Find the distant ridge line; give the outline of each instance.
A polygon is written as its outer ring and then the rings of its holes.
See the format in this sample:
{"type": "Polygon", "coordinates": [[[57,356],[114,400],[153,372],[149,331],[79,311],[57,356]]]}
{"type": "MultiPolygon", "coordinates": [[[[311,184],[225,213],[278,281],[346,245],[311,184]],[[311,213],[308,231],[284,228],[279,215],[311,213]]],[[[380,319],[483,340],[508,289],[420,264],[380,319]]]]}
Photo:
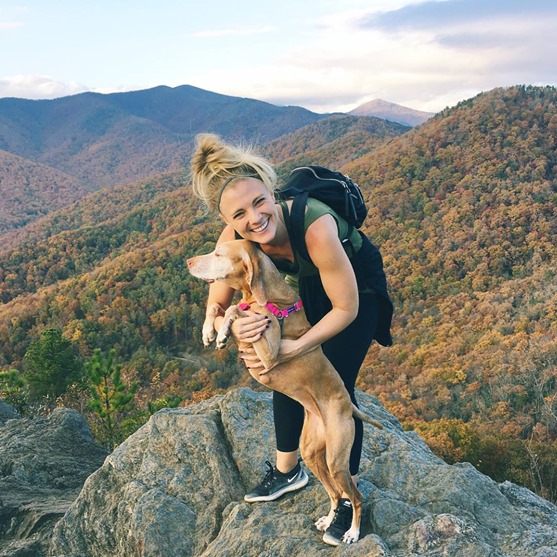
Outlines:
{"type": "Polygon", "coordinates": [[[413,127],[420,125],[435,115],[435,113],[416,110],[414,109],[380,99],[376,99],[365,103],[348,112],[348,114],[358,116],[372,116],[413,127]]]}

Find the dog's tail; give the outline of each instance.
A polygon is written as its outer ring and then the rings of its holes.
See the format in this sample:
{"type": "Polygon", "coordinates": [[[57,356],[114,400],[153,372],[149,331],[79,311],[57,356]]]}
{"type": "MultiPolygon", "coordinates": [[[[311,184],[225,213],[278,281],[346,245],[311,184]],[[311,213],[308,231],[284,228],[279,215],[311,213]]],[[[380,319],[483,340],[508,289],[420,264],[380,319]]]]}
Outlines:
{"type": "Polygon", "coordinates": [[[379,422],[375,420],[363,412],[353,404],[352,403],[353,411],[353,416],[359,419],[364,422],[371,424],[380,429],[383,429],[383,425],[379,422]]]}

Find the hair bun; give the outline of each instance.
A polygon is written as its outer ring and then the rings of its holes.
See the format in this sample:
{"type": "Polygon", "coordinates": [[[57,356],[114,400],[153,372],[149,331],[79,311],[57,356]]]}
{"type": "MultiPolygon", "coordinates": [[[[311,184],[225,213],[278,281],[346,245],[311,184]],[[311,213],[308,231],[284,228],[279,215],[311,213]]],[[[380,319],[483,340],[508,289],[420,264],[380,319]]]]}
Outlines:
{"type": "Polygon", "coordinates": [[[221,140],[217,135],[211,134],[201,134],[196,137],[196,150],[191,162],[192,174],[214,175],[219,171],[214,166],[220,166],[219,162],[222,160],[223,151],[225,147],[221,140]]]}
{"type": "Polygon", "coordinates": [[[191,159],[191,174],[193,191],[210,209],[218,209],[218,204],[223,184],[232,177],[237,176],[257,175],[271,192],[276,184],[276,174],[270,163],[263,158],[253,153],[251,147],[230,145],[224,142],[218,135],[206,133],[196,135],[196,148],[191,159]]]}

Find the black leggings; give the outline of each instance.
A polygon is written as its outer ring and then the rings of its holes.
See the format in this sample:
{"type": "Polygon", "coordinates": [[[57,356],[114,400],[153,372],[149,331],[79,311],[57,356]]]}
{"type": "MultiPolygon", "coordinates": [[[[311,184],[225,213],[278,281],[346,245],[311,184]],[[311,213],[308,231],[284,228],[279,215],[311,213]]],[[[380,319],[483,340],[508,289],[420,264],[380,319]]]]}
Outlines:
{"type": "MultiPolygon", "coordinates": [[[[322,347],[324,352],[340,375],[353,402],[357,405],[354,393],[356,379],[363,361],[374,338],[380,309],[378,296],[374,294],[361,294],[359,300],[359,311],[357,317],[349,326],[334,337],[323,343],[322,347]]],[[[304,418],[304,411],[302,406],[292,399],[274,390],[273,395],[274,422],[278,451],[290,452],[298,449],[304,418]]],[[[352,476],[358,473],[361,455],[363,436],[363,424],[359,419],[355,419],[355,437],[350,457],[350,472],[352,476]]],[[[317,320],[309,318],[310,323],[314,324],[317,320]]]]}

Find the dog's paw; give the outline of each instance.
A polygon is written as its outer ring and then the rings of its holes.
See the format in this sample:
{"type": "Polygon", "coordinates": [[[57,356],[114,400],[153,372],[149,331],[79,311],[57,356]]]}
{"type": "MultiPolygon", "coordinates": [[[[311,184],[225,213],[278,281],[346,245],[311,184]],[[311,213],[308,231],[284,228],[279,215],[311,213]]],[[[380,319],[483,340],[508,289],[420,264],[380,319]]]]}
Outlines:
{"type": "Polygon", "coordinates": [[[211,328],[203,329],[202,332],[202,338],[204,346],[207,347],[215,341],[217,335],[213,327],[211,325],[211,328]]]}
{"type": "Polygon", "coordinates": [[[346,544],[356,543],[359,539],[359,533],[360,535],[359,529],[354,528],[350,528],[343,536],[342,538],[342,542],[346,544]]]}
{"type": "Polygon", "coordinates": [[[225,348],[228,342],[229,338],[227,335],[219,333],[216,338],[216,345],[217,349],[221,349],[225,348]]]}
{"type": "Polygon", "coordinates": [[[332,518],[328,515],[327,515],[318,519],[314,524],[318,531],[325,532],[330,525],[332,521],[332,518]]]}

